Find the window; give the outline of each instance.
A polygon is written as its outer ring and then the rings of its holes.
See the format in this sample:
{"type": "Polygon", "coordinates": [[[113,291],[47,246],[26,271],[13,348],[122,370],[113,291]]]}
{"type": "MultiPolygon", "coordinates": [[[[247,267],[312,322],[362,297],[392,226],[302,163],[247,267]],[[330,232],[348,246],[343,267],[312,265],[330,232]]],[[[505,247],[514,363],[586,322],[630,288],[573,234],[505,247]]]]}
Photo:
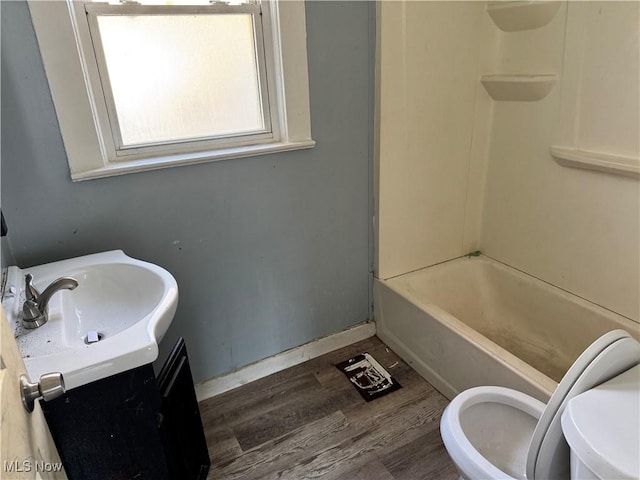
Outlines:
{"type": "Polygon", "coordinates": [[[118,156],[146,145],[160,145],[202,139],[241,137],[271,133],[267,82],[262,41],[262,31],[259,5],[196,8],[180,7],[149,9],[140,5],[87,5],[85,7],[112,130],[115,134],[118,156]]]}
{"type": "Polygon", "coordinates": [[[31,0],[29,5],[58,118],[73,181],[166,167],[314,146],[310,131],[304,7],[303,1],[268,1],[236,4],[210,3],[206,0],[148,0],[107,3],[67,0],[31,0]]]}

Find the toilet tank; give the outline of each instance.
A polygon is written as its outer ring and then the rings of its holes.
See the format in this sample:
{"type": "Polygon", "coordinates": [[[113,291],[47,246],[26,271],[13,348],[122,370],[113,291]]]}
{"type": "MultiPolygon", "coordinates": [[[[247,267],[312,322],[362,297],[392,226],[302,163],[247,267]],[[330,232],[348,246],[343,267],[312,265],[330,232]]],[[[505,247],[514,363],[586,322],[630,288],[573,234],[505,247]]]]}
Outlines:
{"type": "Polygon", "coordinates": [[[595,388],[587,391],[569,401],[562,418],[562,430],[571,450],[571,479],[609,479],[630,480],[640,478],[640,432],[638,427],[640,423],[640,364],[632,368],[595,388]]]}

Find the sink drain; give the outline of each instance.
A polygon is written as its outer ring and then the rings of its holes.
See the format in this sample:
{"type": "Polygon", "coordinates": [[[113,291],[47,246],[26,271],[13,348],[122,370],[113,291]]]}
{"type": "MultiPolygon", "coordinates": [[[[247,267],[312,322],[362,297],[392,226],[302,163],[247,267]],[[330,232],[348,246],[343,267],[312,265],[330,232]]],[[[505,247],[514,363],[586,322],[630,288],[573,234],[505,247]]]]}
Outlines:
{"type": "Polygon", "coordinates": [[[99,332],[90,332],[85,336],[83,337],[84,343],[88,345],[99,342],[100,341],[104,338],[104,334],[99,332]]]}

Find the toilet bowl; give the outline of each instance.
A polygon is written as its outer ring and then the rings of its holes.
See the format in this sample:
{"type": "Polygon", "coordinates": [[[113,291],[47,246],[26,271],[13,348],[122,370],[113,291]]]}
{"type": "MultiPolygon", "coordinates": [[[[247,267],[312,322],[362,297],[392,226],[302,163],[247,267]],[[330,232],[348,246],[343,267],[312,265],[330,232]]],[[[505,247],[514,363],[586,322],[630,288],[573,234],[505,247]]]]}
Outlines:
{"type": "Polygon", "coordinates": [[[524,479],[526,471],[526,456],[534,429],[546,405],[534,398],[521,392],[506,388],[488,386],[472,388],[461,393],[444,412],[441,421],[441,434],[446,447],[462,478],[466,480],[485,478],[497,479],[508,478],[524,479]]]}
{"type": "Polygon", "coordinates": [[[444,444],[462,479],[466,480],[507,479],[535,479],[554,480],[567,479],[570,475],[569,449],[562,434],[561,417],[568,400],[608,380],[640,363],[640,344],[627,333],[621,330],[615,330],[602,336],[586,349],[574,363],[561,381],[546,405],[526,394],[508,388],[492,386],[470,388],[456,396],[446,408],[441,419],[441,433],[444,444]]]}

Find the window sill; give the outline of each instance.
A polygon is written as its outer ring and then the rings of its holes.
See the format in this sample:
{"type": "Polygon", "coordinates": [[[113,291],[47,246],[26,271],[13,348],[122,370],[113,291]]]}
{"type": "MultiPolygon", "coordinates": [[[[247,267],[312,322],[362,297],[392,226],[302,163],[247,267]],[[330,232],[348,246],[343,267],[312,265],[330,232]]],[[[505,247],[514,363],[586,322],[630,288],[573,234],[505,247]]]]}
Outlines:
{"type": "Polygon", "coordinates": [[[83,0],[44,1],[29,0],[29,7],[65,148],[72,180],[79,181],[176,166],[223,160],[312,147],[307,63],[305,6],[304,1],[262,0],[265,25],[269,25],[267,58],[273,79],[273,108],[279,113],[273,117],[278,121],[270,126],[281,142],[253,146],[231,147],[194,153],[171,154],[166,152],[144,159],[116,158],[117,147],[110,124],[101,84],[98,80],[97,61],[90,34],[83,0]]]}
{"type": "Polygon", "coordinates": [[[245,157],[296,150],[314,148],[315,140],[305,140],[238,147],[209,151],[184,154],[170,155],[139,160],[112,162],[102,167],[76,172],[71,172],[71,177],[74,182],[114,176],[145,171],[224,160],[245,157]]]}

